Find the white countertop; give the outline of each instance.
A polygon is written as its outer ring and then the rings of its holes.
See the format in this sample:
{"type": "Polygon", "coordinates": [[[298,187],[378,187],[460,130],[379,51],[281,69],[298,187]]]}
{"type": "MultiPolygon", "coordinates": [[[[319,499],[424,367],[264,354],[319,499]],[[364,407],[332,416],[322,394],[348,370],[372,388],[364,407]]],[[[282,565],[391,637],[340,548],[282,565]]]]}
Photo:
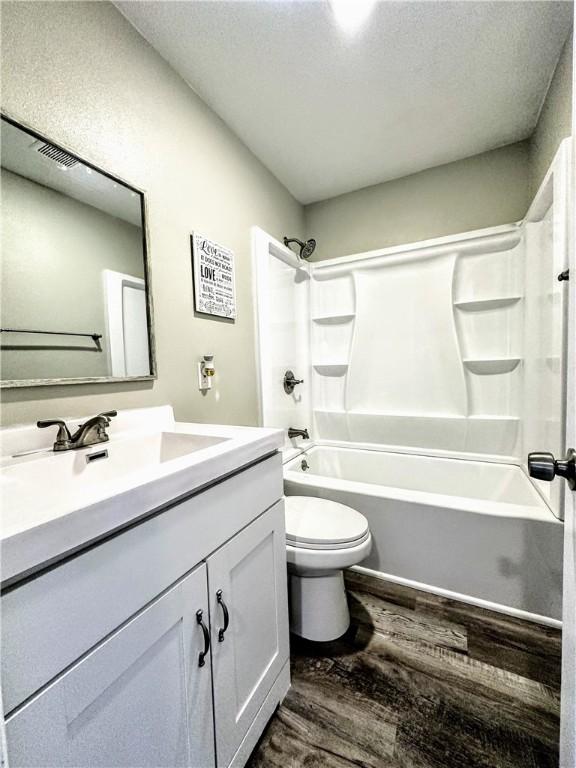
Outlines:
{"type": "MultiPolygon", "coordinates": [[[[55,453],[49,449],[55,437],[55,429],[38,430],[34,425],[2,429],[2,455],[0,471],[0,523],[1,581],[7,585],[88,545],[177,499],[188,495],[280,449],[283,443],[283,431],[275,429],[184,423],[175,422],[171,406],[121,412],[108,429],[110,440],[84,449],[55,453]],[[190,453],[173,458],[145,462],[139,467],[139,450],[158,451],[160,434],[166,433],[197,436],[201,447],[190,453]],[[109,458],[88,465],[85,456],[108,449],[109,458]],[[203,438],[221,438],[215,444],[203,438]],[[25,456],[16,455],[27,451],[37,451],[25,456]],[[126,471],[113,471],[120,466],[126,471]]],[[[72,428],[83,419],[67,420],[72,428]]]]}

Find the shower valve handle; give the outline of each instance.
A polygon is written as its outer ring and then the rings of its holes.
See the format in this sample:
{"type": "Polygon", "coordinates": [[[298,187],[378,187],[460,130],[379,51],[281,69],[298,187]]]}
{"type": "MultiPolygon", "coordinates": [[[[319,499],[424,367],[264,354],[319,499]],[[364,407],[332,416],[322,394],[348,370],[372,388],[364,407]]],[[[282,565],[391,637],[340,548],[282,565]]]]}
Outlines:
{"type": "Polygon", "coordinates": [[[295,378],[294,374],[291,370],[287,370],[284,377],[283,383],[285,392],[288,394],[292,394],[296,385],[302,384],[304,380],[299,380],[295,378]]]}
{"type": "Polygon", "coordinates": [[[546,452],[534,452],[529,454],[528,459],[528,465],[529,475],[533,478],[549,482],[553,480],[556,476],[563,477],[566,479],[571,490],[576,490],[576,451],[573,449],[568,449],[567,454],[564,460],[555,460],[553,454],[546,452]]]}

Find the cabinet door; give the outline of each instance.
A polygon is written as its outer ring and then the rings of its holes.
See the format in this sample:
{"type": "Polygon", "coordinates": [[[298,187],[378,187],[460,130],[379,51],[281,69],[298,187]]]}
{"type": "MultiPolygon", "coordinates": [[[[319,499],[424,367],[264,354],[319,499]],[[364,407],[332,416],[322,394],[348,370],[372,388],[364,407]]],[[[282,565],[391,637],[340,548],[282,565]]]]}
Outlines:
{"type": "Polygon", "coordinates": [[[212,640],[212,653],[217,765],[223,767],[229,764],[279,673],[289,656],[284,508],[280,501],[221,548],[208,559],[212,640]],[[222,634],[225,623],[225,606],[229,617],[228,626],[222,634]]]}
{"type": "Polygon", "coordinates": [[[215,765],[210,656],[199,667],[199,653],[204,650],[203,632],[195,613],[202,609],[204,622],[208,620],[207,570],[204,563],[113,634],[7,720],[8,757],[10,766],[61,768],[72,766],[109,768],[175,766],[206,768],[215,765]]]}

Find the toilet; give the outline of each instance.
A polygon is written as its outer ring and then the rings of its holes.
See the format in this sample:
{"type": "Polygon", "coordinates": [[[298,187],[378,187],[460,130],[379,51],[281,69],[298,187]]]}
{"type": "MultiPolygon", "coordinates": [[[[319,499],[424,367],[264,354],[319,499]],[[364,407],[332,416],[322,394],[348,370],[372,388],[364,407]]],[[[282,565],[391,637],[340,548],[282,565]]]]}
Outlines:
{"type": "Polygon", "coordinates": [[[299,496],[287,496],[285,501],[286,535],[290,601],[290,631],[298,636],[315,641],[330,641],[342,636],[349,627],[350,621],[343,576],[343,569],[359,563],[370,553],[372,542],[367,520],[362,514],[348,506],[327,499],[299,496]]]}

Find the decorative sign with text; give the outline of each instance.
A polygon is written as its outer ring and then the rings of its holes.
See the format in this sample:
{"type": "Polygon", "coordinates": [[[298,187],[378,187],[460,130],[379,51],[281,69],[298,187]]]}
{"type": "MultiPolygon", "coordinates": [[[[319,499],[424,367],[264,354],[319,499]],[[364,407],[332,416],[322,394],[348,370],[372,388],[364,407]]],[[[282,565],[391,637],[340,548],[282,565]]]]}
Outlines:
{"type": "Polygon", "coordinates": [[[195,307],[197,312],[229,318],[236,318],[234,259],[233,252],[221,246],[198,233],[192,233],[191,238],[192,251],[195,307]]]}

